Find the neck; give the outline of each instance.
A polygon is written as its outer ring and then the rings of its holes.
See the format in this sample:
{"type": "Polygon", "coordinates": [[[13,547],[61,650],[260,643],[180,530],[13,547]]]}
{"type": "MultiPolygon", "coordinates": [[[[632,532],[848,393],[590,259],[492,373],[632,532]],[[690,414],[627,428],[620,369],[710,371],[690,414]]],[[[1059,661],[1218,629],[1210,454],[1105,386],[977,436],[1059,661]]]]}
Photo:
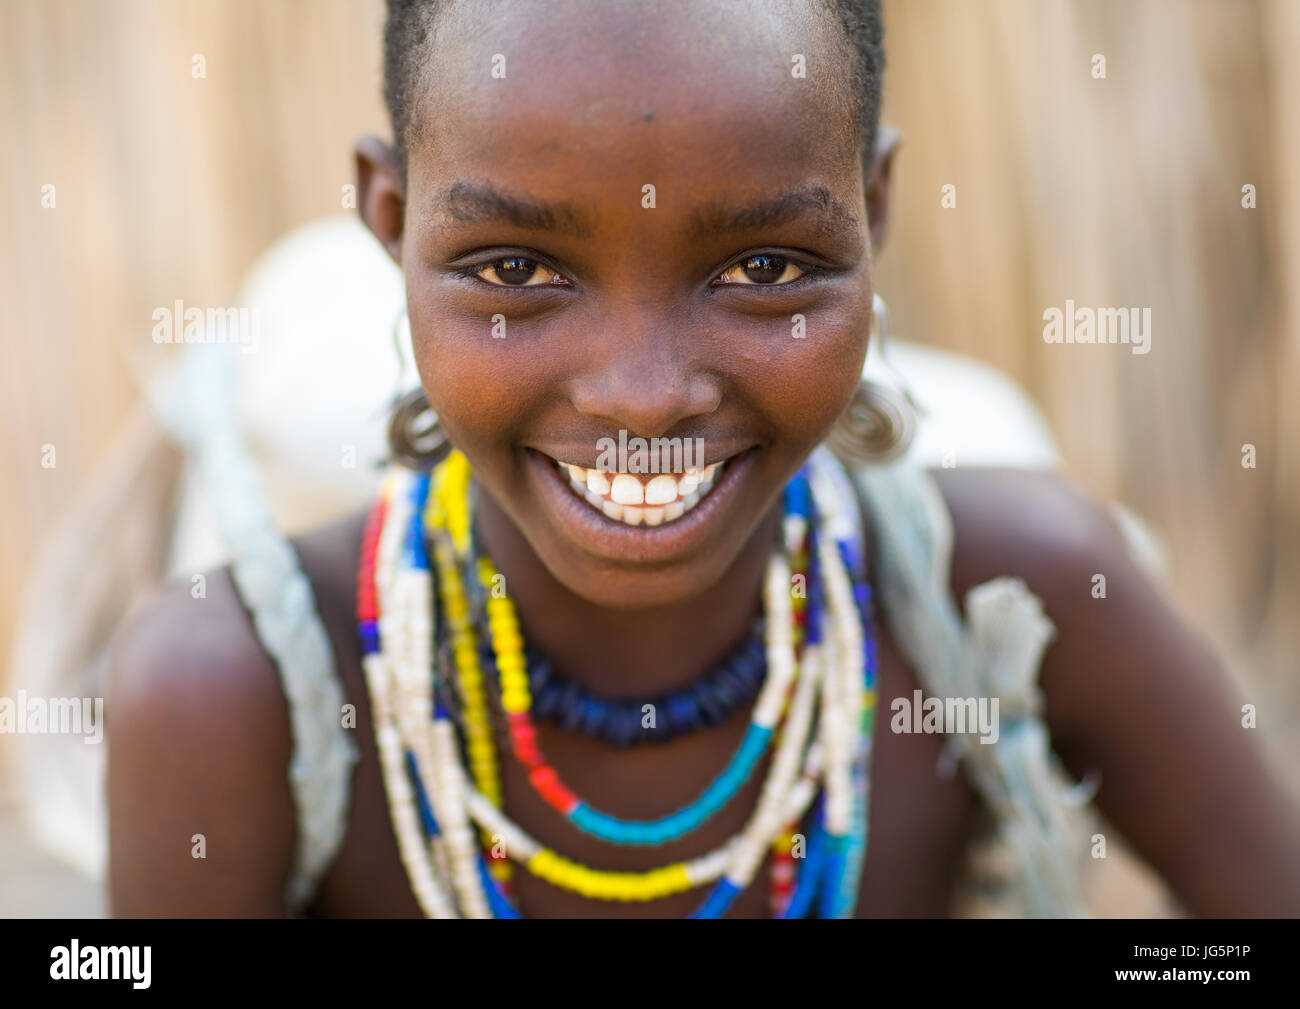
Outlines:
{"type": "Polygon", "coordinates": [[[485,493],[477,496],[475,534],[501,574],[516,607],[526,640],[549,658],[558,673],[607,698],[648,698],[688,685],[730,652],[750,632],[753,621],[760,613],[764,572],[780,526],[781,508],[779,501],[728,569],[700,594],[674,605],[634,610],[603,607],[574,594],[551,574],[513,523],[485,493]]]}

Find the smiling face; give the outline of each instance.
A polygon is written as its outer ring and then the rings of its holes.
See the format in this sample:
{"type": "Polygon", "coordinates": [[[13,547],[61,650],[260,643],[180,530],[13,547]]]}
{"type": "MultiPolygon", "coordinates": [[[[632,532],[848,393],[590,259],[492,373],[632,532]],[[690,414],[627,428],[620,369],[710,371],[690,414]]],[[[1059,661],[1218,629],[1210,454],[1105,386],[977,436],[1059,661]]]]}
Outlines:
{"type": "Polygon", "coordinates": [[[748,547],[761,550],[783,487],[841,412],[859,381],[871,319],[871,243],[844,39],[835,18],[814,1],[766,11],[744,2],[629,4],[553,0],[545,5],[456,4],[438,17],[434,43],[415,94],[403,210],[384,212],[373,177],[396,170],[362,151],[363,214],[403,265],[415,355],[424,388],[451,440],[468,458],[481,491],[480,510],[510,522],[554,579],[591,603],[622,608],[667,605],[691,599],[714,585],[748,547]],[[656,457],[601,455],[620,436],[703,447],[703,459],[656,457]],[[792,55],[804,54],[807,77],[792,76],[792,55]]]}

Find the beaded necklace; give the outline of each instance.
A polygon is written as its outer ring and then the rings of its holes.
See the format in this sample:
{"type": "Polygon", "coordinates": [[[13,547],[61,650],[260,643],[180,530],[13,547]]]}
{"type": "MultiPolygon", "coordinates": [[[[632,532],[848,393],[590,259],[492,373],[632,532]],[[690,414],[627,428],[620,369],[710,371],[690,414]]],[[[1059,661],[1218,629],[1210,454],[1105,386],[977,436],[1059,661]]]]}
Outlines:
{"type": "MultiPolygon", "coordinates": [[[[487,598],[488,620],[492,635],[502,701],[508,723],[513,755],[528,771],[529,779],[540,796],[578,829],[609,842],[622,845],[661,845],[678,839],[701,826],[731,800],[748,779],[769,744],[798,673],[793,641],[769,634],[769,652],[780,651],[782,659],[765,681],[743,740],[725,769],[694,802],[668,816],[648,821],[627,821],[604,813],[581,801],[564,783],[539,750],[531,710],[531,699],[523,652],[523,642],[512,600],[504,594],[487,598]]],[[[790,626],[790,592],[774,592],[770,599],[767,626],[771,628],[790,626]]],[[[488,558],[478,559],[478,576],[484,588],[498,585],[497,572],[488,558]]]]}
{"type": "MultiPolygon", "coordinates": [[[[697,917],[719,917],[751,882],[769,845],[775,848],[772,906],[775,916],[800,917],[816,902],[819,915],[837,917],[851,915],[866,840],[867,768],[874,703],[874,663],[860,535],[853,524],[852,491],[837,464],[819,450],[786,494],[785,551],[773,552],[764,582],[768,672],[744,742],[728,767],[694,804],[656,821],[626,822],[594,811],[563,786],[536,746],[522,636],[509,596],[489,594],[487,616],[514,756],[528,769],[531,785],[582,830],[625,844],[658,844],[694,830],[733,795],[770,743],[775,750],[758,805],[740,833],[704,856],[642,872],[608,872],[582,866],[537,843],[502,812],[498,771],[478,653],[458,563],[469,558],[469,467],[455,452],[428,476],[394,469],[368,522],[359,572],[358,617],[383,775],[400,852],[423,912],[432,917],[519,917],[508,900],[510,862],[555,885],[598,900],[647,901],[713,882],[697,917]],[[433,580],[425,535],[426,518],[460,699],[467,774],[450,712],[435,690],[433,580]],[[793,860],[791,835],[821,790],[806,858],[793,860]],[[792,590],[792,559],[806,577],[807,599],[792,590]],[[491,857],[486,858],[474,841],[474,826],[491,857]]],[[[475,567],[484,586],[498,584],[491,560],[480,556],[475,567]]]]}

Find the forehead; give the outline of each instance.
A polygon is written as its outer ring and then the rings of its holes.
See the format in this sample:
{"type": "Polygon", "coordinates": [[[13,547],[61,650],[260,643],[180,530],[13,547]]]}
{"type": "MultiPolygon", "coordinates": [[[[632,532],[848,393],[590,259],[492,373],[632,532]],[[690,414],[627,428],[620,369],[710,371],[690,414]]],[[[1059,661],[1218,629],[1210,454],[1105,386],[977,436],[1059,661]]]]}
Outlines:
{"type": "Polygon", "coordinates": [[[855,102],[849,88],[849,59],[839,23],[819,0],[793,0],[756,4],[749,0],[666,0],[556,0],[524,4],[482,0],[462,0],[439,15],[426,64],[419,69],[409,147],[412,175],[529,179],[542,184],[568,176],[575,191],[637,174],[689,186],[692,177],[731,176],[740,186],[769,187],[815,177],[834,188],[836,176],[852,182],[859,172],[855,102]]]}

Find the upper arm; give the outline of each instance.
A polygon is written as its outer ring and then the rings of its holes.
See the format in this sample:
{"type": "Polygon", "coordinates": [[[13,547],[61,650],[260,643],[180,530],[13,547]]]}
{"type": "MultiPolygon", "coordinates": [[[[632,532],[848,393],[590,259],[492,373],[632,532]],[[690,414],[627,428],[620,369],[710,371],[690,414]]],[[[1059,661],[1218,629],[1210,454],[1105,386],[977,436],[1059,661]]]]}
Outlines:
{"type": "Polygon", "coordinates": [[[954,588],[959,592],[998,574],[1020,575],[1040,597],[1059,634],[1044,656],[1040,680],[1054,749],[1075,777],[1094,770],[1100,777],[1097,805],[1146,859],[1156,867],[1192,911],[1208,915],[1300,915],[1300,812],[1275,767],[1267,760],[1254,729],[1243,727],[1242,703],[1208,646],[1187,627],[1131,557],[1121,534],[1103,510],[1056,479],[1042,475],[1009,473],[972,480],[940,476],[955,522],[954,588]],[[1095,575],[1105,575],[1105,596],[1094,591],[1095,575]]]}
{"type": "Polygon", "coordinates": [[[207,598],[193,599],[187,585],[172,589],[122,630],[115,641],[106,706],[108,725],[109,878],[111,910],[117,915],[274,915],[283,913],[285,885],[292,864],[295,825],[287,772],[291,748],[288,712],[273,663],[262,650],[226,570],[207,575],[207,598]]]}

